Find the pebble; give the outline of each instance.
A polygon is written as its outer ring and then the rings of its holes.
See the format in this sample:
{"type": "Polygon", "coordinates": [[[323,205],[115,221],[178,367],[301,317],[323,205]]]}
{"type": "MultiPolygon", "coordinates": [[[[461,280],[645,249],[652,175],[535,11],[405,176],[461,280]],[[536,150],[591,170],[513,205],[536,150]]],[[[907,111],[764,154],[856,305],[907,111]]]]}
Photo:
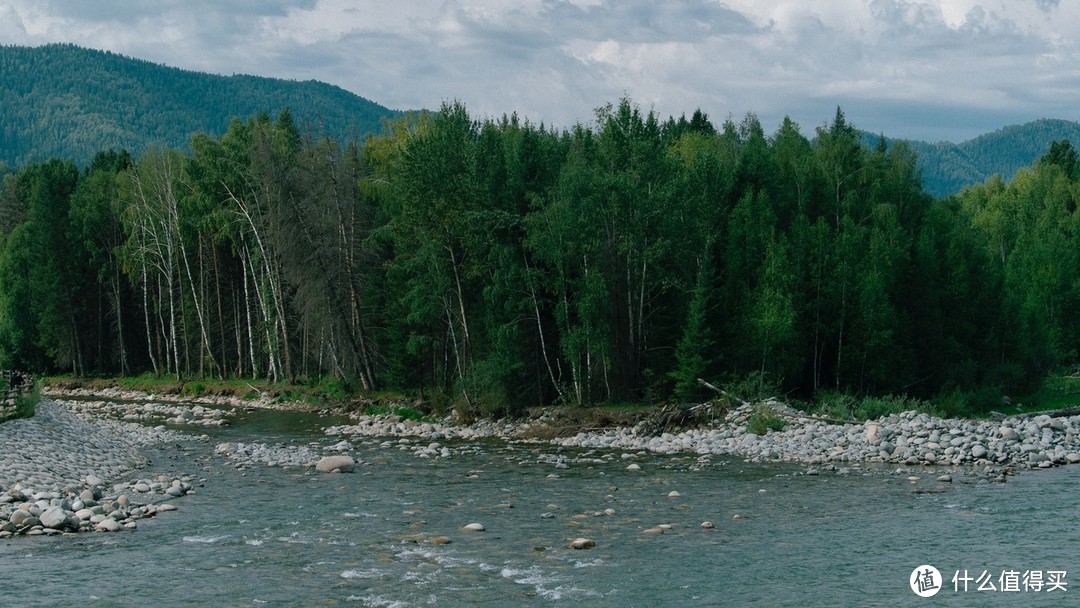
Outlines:
{"type": "Polygon", "coordinates": [[[484,525],[480,523],[471,523],[464,526],[463,530],[467,531],[480,532],[487,530],[484,525]]]}
{"type": "Polygon", "coordinates": [[[191,483],[165,477],[129,479],[106,491],[106,480],[118,480],[148,465],[143,450],[146,446],[188,438],[174,431],[111,418],[108,408],[97,409],[85,402],[41,399],[33,417],[0,423],[0,515],[4,535],[51,535],[65,532],[134,530],[136,519],[154,516],[162,508],[154,508],[152,502],[166,496],[182,496],[191,490],[191,483]],[[131,500],[124,490],[135,492],[139,497],[138,501],[131,500]]]}

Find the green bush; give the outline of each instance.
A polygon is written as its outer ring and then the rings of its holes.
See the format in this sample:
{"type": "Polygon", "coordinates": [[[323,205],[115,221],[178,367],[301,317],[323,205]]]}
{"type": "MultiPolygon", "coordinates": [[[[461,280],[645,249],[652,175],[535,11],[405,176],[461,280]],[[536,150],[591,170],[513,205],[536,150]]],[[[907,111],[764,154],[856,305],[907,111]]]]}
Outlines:
{"type": "Polygon", "coordinates": [[[507,388],[510,371],[509,363],[495,357],[475,362],[463,381],[458,383],[454,408],[467,420],[478,418],[497,419],[522,415],[525,408],[511,398],[510,392],[507,388]]]}
{"type": "Polygon", "coordinates": [[[373,405],[364,408],[363,415],[397,415],[403,419],[412,420],[419,422],[428,420],[426,416],[421,412],[413,408],[401,406],[393,406],[383,404],[373,405]]]}
{"type": "Polygon", "coordinates": [[[1002,407],[1002,397],[1000,391],[992,387],[982,387],[971,391],[964,391],[958,388],[941,394],[935,400],[936,409],[942,416],[951,418],[955,417],[966,418],[983,416],[1002,407]]]}
{"type": "Polygon", "coordinates": [[[330,399],[346,399],[350,394],[350,388],[347,382],[339,378],[331,376],[327,376],[320,381],[316,388],[323,397],[330,399]]]}
{"type": "Polygon", "coordinates": [[[855,410],[857,406],[857,401],[853,396],[835,391],[819,391],[815,397],[815,401],[812,411],[815,415],[842,420],[848,420],[853,418],[855,410]]]}
{"type": "Polygon", "coordinates": [[[880,397],[865,397],[860,400],[854,411],[855,418],[862,420],[872,420],[912,410],[927,412],[931,409],[930,404],[917,399],[905,396],[896,396],[891,395],[880,397]]]}
{"type": "MultiPolygon", "coordinates": [[[[5,420],[31,417],[35,414],[36,406],[40,400],[40,389],[36,383],[31,391],[19,395],[15,400],[14,408],[5,412],[6,408],[0,409],[0,422],[5,420]]],[[[6,392],[8,384],[0,377],[0,393],[6,392]]]]}
{"type": "Polygon", "coordinates": [[[767,405],[763,404],[758,404],[754,408],[747,421],[747,428],[748,432],[758,435],[765,435],[770,430],[778,432],[783,430],[787,422],[767,405]]]}
{"type": "Polygon", "coordinates": [[[183,386],[182,394],[188,396],[199,396],[206,390],[206,386],[201,382],[188,382],[183,386]]]}
{"type": "Polygon", "coordinates": [[[36,406],[40,400],[40,388],[35,384],[34,388],[29,393],[24,393],[17,398],[15,404],[15,418],[28,418],[33,416],[36,410],[36,406]]]}

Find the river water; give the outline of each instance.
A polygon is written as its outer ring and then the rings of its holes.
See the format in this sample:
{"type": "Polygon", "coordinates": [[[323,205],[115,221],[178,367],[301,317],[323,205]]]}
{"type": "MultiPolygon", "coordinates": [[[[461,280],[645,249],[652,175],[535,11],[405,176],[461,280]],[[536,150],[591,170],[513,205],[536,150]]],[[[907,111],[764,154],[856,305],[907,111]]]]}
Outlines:
{"type": "Polygon", "coordinates": [[[197,494],[174,501],[180,510],[140,522],[137,532],[11,539],[0,543],[0,606],[372,606],[642,606],[1076,606],[1072,576],[1080,580],[1080,528],[1076,509],[1080,466],[1023,473],[1002,484],[955,483],[942,493],[913,493],[913,487],[934,488],[933,473],[922,471],[918,486],[891,470],[854,468],[847,474],[801,475],[802,469],[786,465],[749,465],[735,459],[640,454],[634,460],[642,470],[626,471],[627,459],[539,446],[490,441],[456,446],[454,458],[425,459],[376,439],[356,443],[357,473],[332,475],[262,466],[243,469],[212,452],[218,440],[336,444],[317,430],[328,424],[308,415],[255,412],[212,434],[211,441],[174,444],[153,452],[150,472],[204,477],[197,494]],[[1034,570],[1044,575],[1063,570],[1066,589],[1002,591],[1002,579],[1034,570]],[[942,590],[933,598],[919,598],[908,585],[912,570],[927,563],[943,574],[942,590]],[[596,541],[595,548],[574,551],[567,543],[580,536],[596,541]],[[988,579],[998,591],[979,591],[978,577],[988,579]],[[466,532],[464,525],[482,522],[486,532],[466,532]],[[662,534],[644,532],[663,523],[671,527],[662,534]],[[560,457],[571,463],[565,470],[553,464],[560,457]],[[446,536],[450,544],[428,542],[446,536]]]}

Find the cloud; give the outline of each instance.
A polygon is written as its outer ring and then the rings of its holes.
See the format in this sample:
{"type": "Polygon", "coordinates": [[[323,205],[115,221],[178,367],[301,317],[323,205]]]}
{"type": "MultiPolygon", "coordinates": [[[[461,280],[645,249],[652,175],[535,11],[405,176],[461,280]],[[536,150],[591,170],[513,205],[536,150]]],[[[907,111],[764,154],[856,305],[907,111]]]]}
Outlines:
{"type": "Polygon", "coordinates": [[[325,80],[395,108],[437,107],[442,100],[460,98],[477,115],[495,116],[515,111],[534,120],[565,126],[591,119],[594,108],[628,94],[645,108],[654,107],[661,115],[688,113],[699,107],[716,118],[754,111],[769,129],[787,114],[809,129],[830,119],[837,104],[857,126],[898,136],[948,132],[952,138],[1002,127],[993,121],[1041,117],[1080,118],[1070,102],[1080,90],[1080,49],[1071,25],[1080,22],[1080,4],[1046,0],[841,0],[811,3],[800,0],[521,0],[420,0],[393,3],[381,0],[249,0],[226,2],[171,0],[149,3],[128,0],[0,0],[0,42],[22,44],[62,41],[105,49],[180,67],[228,74],[241,72],[289,78],[325,80]]]}

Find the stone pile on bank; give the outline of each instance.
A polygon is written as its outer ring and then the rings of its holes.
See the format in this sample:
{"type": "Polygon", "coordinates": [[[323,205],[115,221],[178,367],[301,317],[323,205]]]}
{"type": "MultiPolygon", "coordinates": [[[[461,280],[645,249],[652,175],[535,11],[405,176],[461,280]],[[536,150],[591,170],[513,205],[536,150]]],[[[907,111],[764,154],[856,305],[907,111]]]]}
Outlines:
{"type": "Polygon", "coordinates": [[[66,409],[86,419],[98,419],[105,417],[128,422],[135,422],[145,424],[165,424],[203,426],[226,426],[230,424],[229,417],[232,411],[216,407],[207,407],[200,405],[142,402],[138,403],[95,400],[93,401],[61,401],[66,409]]]}
{"type": "Polygon", "coordinates": [[[163,428],[94,417],[93,423],[68,410],[63,404],[46,399],[40,402],[33,417],[0,424],[0,536],[48,534],[92,530],[104,531],[134,528],[134,521],[173,507],[153,503],[192,492],[190,478],[135,479],[109,486],[105,480],[118,480],[147,465],[143,450],[146,446],[183,439],[180,434],[163,428]]]}
{"type": "MultiPolygon", "coordinates": [[[[529,423],[498,423],[485,421],[470,425],[456,425],[450,418],[442,422],[418,422],[385,415],[358,417],[356,424],[328,427],[325,434],[342,437],[411,437],[423,442],[461,439],[498,438],[512,441],[541,442],[562,447],[664,453],[690,452],[705,455],[734,456],[753,462],[790,462],[813,466],[830,463],[876,462],[903,465],[969,466],[997,468],[1043,468],[1080,462],[1080,416],[1053,416],[1009,417],[1002,420],[945,419],[911,411],[860,424],[839,424],[817,419],[781,403],[772,401],[757,405],[746,404],[729,411],[711,424],[674,432],[650,433],[645,422],[633,426],[581,432],[572,436],[540,441],[526,438],[535,428],[529,423]],[[765,408],[785,421],[784,430],[758,435],[748,431],[756,406],[765,408]]],[[[444,450],[417,450],[417,456],[430,457],[449,456],[444,450]]]]}
{"type": "Polygon", "coordinates": [[[736,456],[754,462],[784,461],[812,465],[827,463],[872,462],[916,465],[960,466],[965,465],[1043,468],[1080,462],[1080,416],[1060,417],[1041,415],[1029,418],[1012,417],[1001,420],[981,420],[943,419],[911,411],[860,424],[835,424],[815,419],[785,405],[773,402],[765,405],[785,420],[784,430],[757,435],[747,429],[755,407],[747,405],[731,410],[720,424],[657,435],[642,435],[640,426],[579,434],[552,442],[567,447],[634,450],[668,453],[684,451],[703,454],[736,456]]]}

